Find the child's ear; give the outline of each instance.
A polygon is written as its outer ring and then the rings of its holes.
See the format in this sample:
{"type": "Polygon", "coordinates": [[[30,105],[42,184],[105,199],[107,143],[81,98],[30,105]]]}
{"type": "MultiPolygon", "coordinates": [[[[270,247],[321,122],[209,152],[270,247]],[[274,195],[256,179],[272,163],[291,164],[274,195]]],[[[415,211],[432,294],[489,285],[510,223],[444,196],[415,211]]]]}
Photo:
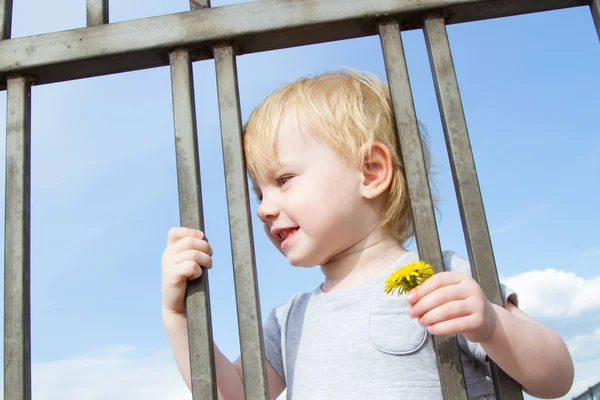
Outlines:
{"type": "Polygon", "coordinates": [[[363,153],[365,157],[362,170],[362,177],[361,192],[362,196],[368,199],[374,199],[386,191],[391,185],[393,174],[393,159],[389,148],[385,145],[379,142],[374,142],[367,147],[363,153]]]}

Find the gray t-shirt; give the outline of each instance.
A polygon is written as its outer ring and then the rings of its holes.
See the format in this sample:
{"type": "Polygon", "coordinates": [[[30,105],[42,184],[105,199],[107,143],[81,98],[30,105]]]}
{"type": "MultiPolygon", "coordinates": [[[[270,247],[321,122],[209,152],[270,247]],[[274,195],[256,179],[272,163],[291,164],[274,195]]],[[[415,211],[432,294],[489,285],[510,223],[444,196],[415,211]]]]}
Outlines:
{"type": "MultiPolygon", "coordinates": [[[[407,400],[442,399],[441,389],[431,334],[407,314],[408,304],[405,296],[386,295],[383,290],[385,280],[393,270],[419,258],[416,252],[409,252],[401,257],[387,270],[359,286],[332,293],[323,293],[320,287],[311,292],[295,294],[287,303],[277,307],[270,313],[264,325],[265,357],[287,384],[287,399],[299,400],[338,399],[398,399],[407,400]]],[[[460,335],[458,336],[469,399],[486,400],[495,399],[485,352],[480,345],[469,342],[460,335]]],[[[445,269],[470,273],[468,261],[452,252],[444,252],[445,269]]],[[[502,285],[504,299],[514,295],[511,300],[516,303],[516,294],[502,285]]]]}

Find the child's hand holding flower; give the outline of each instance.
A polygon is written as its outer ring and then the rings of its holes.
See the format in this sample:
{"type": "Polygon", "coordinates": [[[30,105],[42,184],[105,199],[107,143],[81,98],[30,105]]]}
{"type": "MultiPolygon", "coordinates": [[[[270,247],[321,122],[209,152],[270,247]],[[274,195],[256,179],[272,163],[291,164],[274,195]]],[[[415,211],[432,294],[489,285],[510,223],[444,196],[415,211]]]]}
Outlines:
{"type": "Polygon", "coordinates": [[[457,272],[443,272],[435,275],[409,292],[406,298],[411,305],[408,312],[411,317],[416,318],[421,325],[426,326],[431,334],[463,334],[467,340],[477,343],[483,342],[490,338],[495,328],[497,317],[495,309],[487,299],[478,283],[469,275],[457,272]]]}

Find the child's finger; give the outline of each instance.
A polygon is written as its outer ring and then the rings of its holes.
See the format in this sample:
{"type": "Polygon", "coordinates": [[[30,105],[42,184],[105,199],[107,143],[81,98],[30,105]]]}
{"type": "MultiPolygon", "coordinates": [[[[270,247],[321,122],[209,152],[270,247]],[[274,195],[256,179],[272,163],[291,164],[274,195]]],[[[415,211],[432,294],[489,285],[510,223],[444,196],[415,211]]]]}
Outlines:
{"type": "Polygon", "coordinates": [[[440,287],[422,297],[415,303],[413,303],[408,312],[411,317],[420,317],[434,309],[453,301],[465,299],[467,295],[464,290],[461,290],[462,286],[456,283],[440,287]]]}
{"type": "Polygon", "coordinates": [[[186,237],[195,237],[199,239],[204,239],[204,233],[198,230],[184,227],[174,227],[169,230],[167,237],[167,247],[173,244],[179,240],[186,237]]]}
{"type": "Polygon", "coordinates": [[[418,319],[419,324],[426,326],[434,325],[446,321],[466,316],[472,312],[468,309],[467,301],[461,300],[456,300],[444,304],[438,307],[433,308],[418,319]]]}
{"type": "Polygon", "coordinates": [[[177,265],[177,267],[182,277],[186,278],[188,280],[192,280],[197,278],[202,275],[202,269],[199,264],[192,260],[187,260],[177,265]]]}
{"type": "Polygon", "coordinates": [[[196,262],[200,266],[204,268],[210,269],[212,266],[212,259],[209,254],[201,251],[195,250],[185,250],[177,254],[174,258],[174,263],[178,264],[189,260],[196,262]]]}
{"type": "Polygon", "coordinates": [[[459,283],[463,280],[463,274],[451,272],[441,272],[443,273],[436,274],[412,290],[407,295],[407,300],[410,304],[414,304],[430,293],[442,287],[459,283]]]}
{"type": "Polygon", "coordinates": [[[176,254],[188,250],[195,250],[200,251],[212,256],[212,248],[208,242],[200,239],[196,237],[191,237],[187,236],[180,239],[171,245],[170,251],[169,249],[170,254],[176,254]]]}
{"type": "Polygon", "coordinates": [[[455,318],[427,326],[429,333],[433,335],[445,335],[458,334],[469,331],[472,324],[471,322],[472,316],[465,316],[463,317],[455,318]]]}

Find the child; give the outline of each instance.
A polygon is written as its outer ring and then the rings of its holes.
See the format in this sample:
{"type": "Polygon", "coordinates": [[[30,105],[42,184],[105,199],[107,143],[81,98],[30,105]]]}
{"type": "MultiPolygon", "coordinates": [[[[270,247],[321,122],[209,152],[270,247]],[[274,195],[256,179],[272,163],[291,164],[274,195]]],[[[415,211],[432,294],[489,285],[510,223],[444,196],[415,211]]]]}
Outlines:
{"type": "MultiPolygon", "coordinates": [[[[468,392],[471,399],[495,399],[486,358],[490,358],[534,396],[550,398],[566,395],[573,382],[573,365],[565,344],[556,333],[530,318],[516,307],[516,295],[503,286],[506,309],[488,302],[477,283],[471,278],[467,261],[452,252],[444,252],[445,272],[437,274],[406,295],[392,296],[384,293],[384,281],[392,271],[418,258],[416,252],[404,250],[403,244],[413,235],[412,217],[404,170],[398,152],[394,116],[387,88],[373,76],[347,71],[300,80],[273,93],[251,114],[244,136],[247,165],[260,205],[257,212],[271,241],[295,267],[321,266],[325,281],[311,292],[297,294],[270,313],[264,325],[264,341],[270,397],[274,399],[287,387],[287,399],[442,399],[431,335],[458,334],[468,392]]],[[[187,280],[201,276],[201,267],[210,268],[212,251],[202,232],[184,228],[170,229],[168,243],[162,259],[162,295],[163,319],[177,364],[189,387],[190,378],[184,296],[187,280]]],[[[221,399],[244,399],[240,360],[231,363],[215,346],[218,391],[221,399]]]]}

